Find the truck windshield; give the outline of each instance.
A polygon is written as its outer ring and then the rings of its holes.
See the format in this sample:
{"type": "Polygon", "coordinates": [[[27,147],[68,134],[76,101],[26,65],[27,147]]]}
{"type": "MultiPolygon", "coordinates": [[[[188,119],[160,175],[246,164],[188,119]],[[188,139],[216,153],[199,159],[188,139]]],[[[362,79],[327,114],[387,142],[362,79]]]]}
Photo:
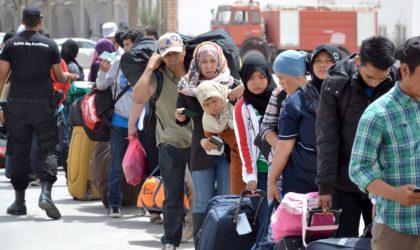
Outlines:
{"type": "Polygon", "coordinates": [[[231,17],[231,10],[227,9],[219,9],[219,10],[216,16],[215,24],[221,25],[222,24],[229,24],[231,17]]]}

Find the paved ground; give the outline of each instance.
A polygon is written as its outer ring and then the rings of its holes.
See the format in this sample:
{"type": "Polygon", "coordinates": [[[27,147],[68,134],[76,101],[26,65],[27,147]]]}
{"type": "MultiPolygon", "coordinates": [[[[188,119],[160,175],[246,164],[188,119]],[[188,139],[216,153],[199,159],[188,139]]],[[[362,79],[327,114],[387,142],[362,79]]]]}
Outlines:
{"type": "MultiPolygon", "coordinates": [[[[29,215],[17,217],[6,214],[6,210],[14,198],[14,191],[9,181],[4,175],[4,169],[0,169],[0,250],[20,250],[24,249],[39,250],[66,250],[85,249],[94,250],[115,249],[119,250],[132,249],[161,249],[160,238],[163,232],[163,226],[149,223],[149,217],[142,215],[141,210],[135,207],[123,208],[123,218],[113,219],[106,216],[106,210],[100,201],[75,201],[68,193],[63,172],[59,173],[58,180],[54,186],[52,195],[62,215],[61,219],[56,221],[49,219],[37,205],[40,191],[40,187],[29,187],[26,193],[26,202],[29,215]]],[[[194,249],[193,243],[180,244],[179,249],[194,249]]]]}

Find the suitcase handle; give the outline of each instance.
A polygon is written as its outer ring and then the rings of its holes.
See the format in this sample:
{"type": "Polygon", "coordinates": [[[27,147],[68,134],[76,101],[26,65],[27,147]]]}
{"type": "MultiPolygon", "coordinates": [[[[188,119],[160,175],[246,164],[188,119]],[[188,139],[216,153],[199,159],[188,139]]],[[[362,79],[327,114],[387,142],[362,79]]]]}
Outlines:
{"type": "Polygon", "coordinates": [[[260,197],[258,205],[252,225],[254,225],[254,227],[257,223],[257,220],[260,210],[266,194],[263,190],[258,189],[254,191],[246,190],[246,189],[241,191],[239,203],[238,203],[235,214],[233,220],[233,224],[236,225],[237,223],[237,218],[239,214],[240,210],[242,206],[243,200],[244,197],[253,195],[254,194],[255,194],[260,197]]]}
{"type": "MultiPolygon", "coordinates": [[[[328,213],[332,213],[335,219],[335,225],[338,225],[339,223],[340,218],[342,211],[342,209],[330,209],[326,212],[328,213]]],[[[314,214],[323,213],[324,213],[323,209],[321,208],[309,208],[308,211],[308,222],[309,224],[311,220],[312,222],[312,218],[314,214]]]]}

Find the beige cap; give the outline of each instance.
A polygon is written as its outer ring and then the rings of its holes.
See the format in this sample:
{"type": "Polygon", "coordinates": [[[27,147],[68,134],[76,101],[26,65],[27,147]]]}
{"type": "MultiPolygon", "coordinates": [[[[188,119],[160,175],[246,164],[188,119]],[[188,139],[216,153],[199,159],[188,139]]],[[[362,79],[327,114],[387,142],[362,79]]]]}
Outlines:
{"type": "Polygon", "coordinates": [[[179,34],[173,33],[166,33],[159,38],[159,43],[158,41],[159,47],[159,52],[161,56],[165,56],[167,53],[172,52],[176,52],[180,53],[183,51],[184,47],[182,39],[179,34]]]}

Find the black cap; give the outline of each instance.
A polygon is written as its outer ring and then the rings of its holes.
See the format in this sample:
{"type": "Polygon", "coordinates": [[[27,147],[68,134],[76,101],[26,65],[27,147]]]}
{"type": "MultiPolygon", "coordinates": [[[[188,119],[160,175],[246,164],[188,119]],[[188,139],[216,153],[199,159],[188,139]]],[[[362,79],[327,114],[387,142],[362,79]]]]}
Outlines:
{"type": "Polygon", "coordinates": [[[403,63],[409,62],[420,61],[420,36],[417,36],[410,38],[403,43],[397,50],[395,54],[396,59],[400,60],[402,64],[403,63]]]}
{"type": "Polygon", "coordinates": [[[29,6],[25,7],[22,14],[23,20],[36,20],[41,19],[43,18],[41,13],[41,9],[37,6],[31,5],[27,5],[29,6]]]}

